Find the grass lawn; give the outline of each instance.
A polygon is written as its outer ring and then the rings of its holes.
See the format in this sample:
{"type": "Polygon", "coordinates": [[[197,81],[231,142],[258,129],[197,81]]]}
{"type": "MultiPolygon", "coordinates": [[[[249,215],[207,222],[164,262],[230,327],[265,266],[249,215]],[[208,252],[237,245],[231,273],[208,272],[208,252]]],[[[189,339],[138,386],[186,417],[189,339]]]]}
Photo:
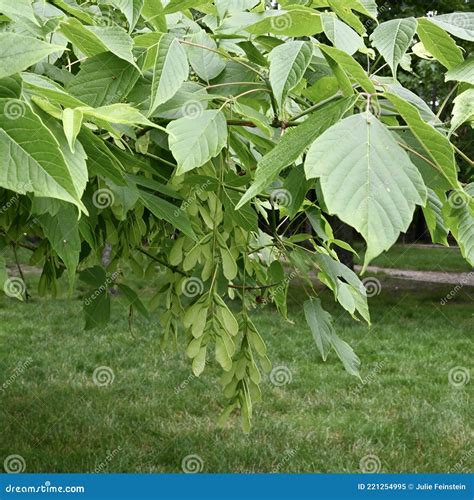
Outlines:
{"type": "MultiPolygon", "coordinates": [[[[370,265],[390,268],[409,269],[423,271],[458,272],[467,272],[472,271],[472,267],[464,260],[458,248],[436,247],[431,247],[421,248],[418,246],[397,244],[374,260],[370,265]]],[[[359,253],[359,258],[354,260],[361,264],[363,260],[363,249],[362,245],[356,245],[356,249],[359,253]]]]}
{"type": "Polygon", "coordinates": [[[218,369],[213,361],[200,379],[191,376],[190,364],[182,353],[160,351],[159,312],[148,321],[136,319],[133,337],[128,330],[126,313],[115,304],[114,320],[106,329],[84,332],[80,300],[42,300],[34,298],[28,305],[0,296],[0,464],[8,455],[22,455],[28,472],[180,472],[183,458],[198,454],[204,472],[360,472],[360,462],[375,454],[383,472],[441,472],[471,468],[474,442],[469,397],[473,382],[456,387],[448,382],[448,374],[453,367],[471,368],[471,341],[474,324],[472,301],[474,290],[465,286],[443,307],[439,302],[454,287],[387,280],[378,296],[371,299],[372,328],[356,323],[335,305],[329,295],[322,294],[326,307],[334,313],[337,332],[353,346],[362,360],[362,382],[346,374],[334,354],[323,364],[304,321],[300,289],[291,290],[290,314],[295,324],[284,323],[272,307],[262,308],[253,316],[269,346],[271,360],[291,374],[291,383],[278,387],[268,380],[263,384],[264,402],[256,407],[252,433],[243,435],[238,417],[233,417],[223,430],[215,424],[223,401],[218,383],[218,369]],[[107,366],[114,372],[113,384],[99,388],[92,382],[95,368],[107,366]]]}

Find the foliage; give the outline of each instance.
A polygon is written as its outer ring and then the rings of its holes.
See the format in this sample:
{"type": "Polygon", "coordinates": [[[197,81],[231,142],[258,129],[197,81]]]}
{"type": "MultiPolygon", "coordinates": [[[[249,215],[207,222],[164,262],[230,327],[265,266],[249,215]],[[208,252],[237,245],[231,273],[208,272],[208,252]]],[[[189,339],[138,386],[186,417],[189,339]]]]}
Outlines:
{"type": "MultiPolygon", "coordinates": [[[[222,384],[228,402],[223,419],[239,408],[244,430],[249,431],[254,404],[261,399],[262,372],[272,369],[264,339],[251,318],[253,310],[271,301],[288,322],[286,301],[289,281],[297,275],[306,287],[305,314],[324,359],[332,346],[349,372],[357,376],[359,360],[349,345],[337,336],[313,286],[312,273],[331,290],[336,301],[354,317],[370,322],[364,283],[338,260],[335,247],[352,248],[334,237],[326,215],[335,215],[358,230],[368,244],[364,266],[393,244],[408,227],[416,205],[422,206],[434,241],[446,244],[450,230],[470,264],[474,263],[473,185],[465,186],[457,179],[456,151],[449,137],[464,122],[472,121],[472,59],[465,59],[454,38],[471,40],[473,13],[453,13],[447,17],[413,18],[380,24],[369,39],[363,20],[376,21],[376,3],[371,0],[290,0],[281,2],[282,10],[272,10],[261,1],[159,0],[102,1],[96,4],[59,0],[43,2],[0,0],[3,24],[0,36],[0,182],[3,207],[0,216],[2,245],[32,249],[31,263],[42,268],[39,293],[54,293],[65,269],[72,289],[76,272],[91,289],[84,297],[86,328],[101,327],[109,321],[113,290],[125,297],[128,308],[146,316],[160,305],[166,306],[158,327],[163,343],[185,344],[196,377],[202,373],[213,354],[223,371],[222,384]],[[407,51],[416,36],[421,40],[412,49],[413,57],[436,58],[449,72],[449,80],[460,80],[452,124],[442,122],[419,97],[401,85],[396,76],[408,66],[407,51]],[[146,306],[130,284],[130,272],[146,280],[158,262],[162,269],[155,295],[146,306]],[[309,217],[315,236],[298,230],[304,216],[309,217]],[[393,75],[377,75],[384,58],[393,75]]],[[[21,287],[7,279],[3,288],[9,296],[27,298],[21,287]]]]}

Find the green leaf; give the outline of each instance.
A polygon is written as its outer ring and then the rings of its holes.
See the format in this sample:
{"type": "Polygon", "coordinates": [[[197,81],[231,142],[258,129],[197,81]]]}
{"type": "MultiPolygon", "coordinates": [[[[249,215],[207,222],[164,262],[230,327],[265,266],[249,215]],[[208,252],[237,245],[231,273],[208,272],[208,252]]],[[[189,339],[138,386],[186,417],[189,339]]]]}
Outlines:
{"type": "Polygon", "coordinates": [[[82,9],[78,8],[77,3],[74,2],[69,3],[63,0],[51,0],[51,2],[66,12],[88,24],[94,24],[94,18],[82,9]],[[71,3],[75,3],[72,6],[71,3]]]}
{"type": "Polygon", "coordinates": [[[162,127],[153,123],[144,116],[135,108],[127,104],[117,103],[106,106],[98,107],[99,108],[84,107],[76,108],[84,114],[84,119],[91,118],[116,124],[133,125],[140,125],[152,127],[164,130],[162,127]]]}
{"type": "Polygon", "coordinates": [[[472,42],[474,41],[474,12],[454,12],[450,13],[431,17],[430,21],[436,24],[440,27],[454,36],[472,42]]]}
{"type": "MultiPolygon", "coordinates": [[[[303,91],[302,93],[304,96],[309,98],[312,102],[317,103],[325,100],[334,95],[338,92],[339,88],[338,80],[332,76],[325,76],[318,79],[314,84],[303,91]]],[[[352,94],[352,88],[351,91],[352,94]]]]}
{"type": "Polygon", "coordinates": [[[452,112],[451,126],[450,131],[450,135],[461,126],[464,122],[470,122],[472,127],[474,120],[474,89],[470,88],[457,96],[454,100],[454,104],[452,112]]]}
{"type": "Polygon", "coordinates": [[[433,161],[435,166],[446,178],[454,189],[460,186],[459,185],[453,147],[447,138],[432,126],[424,121],[421,117],[417,109],[411,104],[391,93],[385,93],[385,95],[395,106],[398,112],[405,121],[426,152],[429,158],[433,161]]]}
{"type": "Polygon", "coordinates": [[[156,217],[164,220],[170,223],[192,239],[196,239],[194,232],[188,219],[185,212],[178,207],[165,200],[144,191],[140,191],[140,199],[148,210],[156,217]]]}
{"type": "Polygon", "coordinates": [[[118,286],[119,290],[123,293],[126,299],[128,307],[136,309],[143,317],[148,318],[149,314],[147,309],[136,292],[128,286],[120,283],[118,286]]]}
{"type": "Polygon", "coordinates": [[[18,75],[14,75],[0,79],[0,98],[18,98],[21,96],[22,86],[22,78],[18,75]]]}
{"type": "Polygon", "coordinates": [[[410,18],[390,20],[381,24],[375,29],[370,38],[374,46],[378,50],[390,67],[394,76],[396,76],[398,66],[410,45],[417,28],[417,20],[411,16],[410,18]]]}
{"type": "Polygon", "coordinates": [[[464,190],[459,189],[452,192],[448,198],[448,202],[445,206],[445,211],[448,225],[460,248],[462,255],[474,267],[474,182],[466,186],[464,190]]]}
{"type": "Polygon", "coordinates": [[[370,112],[347,117],[326,131],[312,144],[305,161],[306,178],[319,178],[324,199],[329,213],[337,215],[340,219],[358,230],[367,242],[367,251],[365,257],[364,270],[372,259],[391,247],[396,241],[400,233],[406,231],[411,221],[416,205],[424,205],[426,198],[426,190],[421,176],[405,152],[397,143],[388,130],[370,112]]]}
{"type": "Polygon", "coordinates": [[[103,106],[119,102],[123,102],[136,83],[140,75],[137,69],[128,62],[120,58],[109,52],[105,52],[89,58],[82,62],[79,71],[67,85],[65,90],[72,96],[93,107],[103,106]]]}
{"type": "Polygon", "coordinates": [[[123,168],[121,164],[117,159],[110,151],[105,144],[103,140],[98,137],[90,130],[86,127],[83,127],[78,137],[79,140],[87,154],[88,160],[88,168],[91,176],[98,175],[113,182],[118,185],[126,185],[123,175],[123,168]]]}
{"type": "Polygon", "coordinates": [[[201,5],[208,3],[208,0],[170,0],[164,9],[164,14],[170,14],[182,11],[186,9],[199,7],[201,5]]]}
{"type": "Polygon", "coordinates": [[[0,156],[3,165],[0,171],[0,186],[22,194],[33,192],[36,196],[56,198],[75,204],[80,210],[87,212],[81,201],[82,192],[76,190],[75,179],[76,173],[69,168],[59,147],[58,142],[51,132],[46,128],[41,120],[24,101],[8,99],[0,99],[0,156]],[[22,111],[22,117],[12,120],[7,110],[14,105],[22,111]]]}
{"type": "Polygon", "coordinates": [[[454,67],[445,74],[445,81],[459,81],[466,82],[474,86],[474,56],[467,58],[462,64],[454,67]]]}
{"type": "Polygon", "coordinates": [[[133,42],[131,38],[124,29],[118,26],[85,26],[75,18],[70,18],[60,24],[62,33],[82,52],[87,56],[91,57],[101,53],[109,51],[117,56],[117,57],[126,61],[138,68],[135,62],[132,52],[133,42]]]}
{"type": "Polygon", "coordinates": [[[24,70],[53,53],[59,51],[63,51],[64,47],[47,43],[32,37],[9,32],[2,32],[0,35],[0,78],[4,78],[24,70]]]}
{"type": "Polygon", "coordinates": [[[39,24],[34,12],[32,4],[32,0],[0,0],[0,13],[1,13],[14,20],[18,17],[27,19],[32,22],[39,27],[39,24]]]}
{"type": "Polygon", "coordinates": [[[278,104],[281,109],[288,94],[301,80],[311,60],[313,52],[313,48],[311,42],[293,41],[289,41],[274,48],[270,53],[268,57],[270,64],[270,75],[269,77],[271,86],[278,104]]]}
{"type": "Polygon", "coordinates": [[[177,175],[181,174],[201,166],[212,158],[218,155],[225,145],[227,141],[227,127],[225,115],[221,111],[215,110],[205,110],[197,118],[185,117],[172,121],[167,127],[169,138],[169,146],[178,164],[177,175]]]}
{"type": "Polygon", "coordinates": [[[443,202],[446,200],[441,200],[437,193],[431,189],[427,188],[427,203],[423,210],[424,217],[433,242],[447,246],[448,246],[447,238],[449,231],[446,225],[442,212],[443,202]]]}
{"type": "Polygon", "coordinates": [[[349,345],[337,336],[333,328],[331,315],[322,308],[320,299],[311,298],[304,303],[304,312],[307,323],[312,333],[319,351],[325,362],[332,346],[341,360],[347,372],[355,376],[359,376],[360,360],[349,345]]]}
{"type": "Polygon", "coordinates": [[[425,48],[444,66],[449,70],[463,62],[462,52],[451,37],[441,28],[427,19],[421,17],[418,22],[417,32],[425,48]]]}
{"type": "Polygon", "coordinates": [[[70,148],[74,154],[74,146],[77,136],[81,129],[83,116],[81,111],[76,109],[66,108],[63,112],[63,119],[62,117],[64,131],[70,148]]]}
{"type": "Polygon", "coordinates": [[[311,36],[322,32],[323,31],[320,13],[312,9],[301,6],[289,6],[282,10],[268,10],[262,13],[250,12],[241,12],[226,18],[218,29],[219,33],[229,34],[238,33],[245,31],[255,35],[260,35],[270,33],[281,36],[311,36]]]}
{"type": "Polygon", "coordinates": [[[179,89],[182,83],[188,78],[189,72],[189,67],[186,54],[178,40],[171,34],[165,34],[160,39],[157,46],[151,49],[155,51],[154,54],[153,75],[151,91],[151,97],[149,115],[161,104],[167,101],[173,97],[179,89]]]}
{"type": "Polygon", "coordinates": [[[376,90],[372,82],[367,75],[367,74],[360,64],[351,56],[345,52],[334,47],[331,47],[320,43],[319,46],[326,58],[332,59],[346,74],[350,76],[368,93],[376,93],[376,90]]]}
{"type": "Polygon", "coordinates": [[[85,105],[85,103],[75,97],[68,94],[60,85],[46,77],[32,73],[23,72],[21,76],[25,85],[26,89],[34,95],[38,95],[46,98],[54,103],[60,104],[65,107],[69,107],[73,108],[85,105]]]}
{"type": "Polygon", "coordinates": [[[111,0],[110,3],[117,8],[123,13],[126,18],[129,25],[129,32],[132,32],[140,17],[141,11],[144,4],[144,0],[111,0]]]}
{"type": "Polygon", "coordinates": [[[202,46],[201,47],[190,45],[188,47],[188,55],[191,66],[197,75],[203,80],[207,82],[215,78],[224,70],[226,63],[222,56],[216,53],[217,45],[214,41],[204,30],[200,30],[199,32],[195,33],[191,39],[191,43],[202,46]],[[202,47],[207,47],[207,49],[202,47]]]}
{"type": "Polygon", "coordinates": [[[85,330],[90,330],[96,328],[102,328],[106,326],[110,319],[111,309],[111,303],[109,294],[106,288],[102,290],[98,290],[87,297],[84,303],[84,310],[86,322],[85,325],[85,330]]]}
{"type": "Polygon", "coordinates": [[[336,14],[341,19],[346,23],[351,26],[360,34],[363,34],[367,31],[357,15],[351,11],[356,7],[365,10],[362,5],[354,0],[327,0],[327,3],[336,14]]]}
{"type": "Polygon", "coordinates": [[[334,15],[322,13],[321,16],[324,32],[328,38],[333,44],[336,47],[351,55],[358,51],[361,48],[365,47],[363,39],[351,28],[348,25],[341,21],[334,15]]]}
{"type": "Polygon", "coordinates": [[[72,292],[74,284],[77,267],[79,263],[79,258],[81,247],[81,240],[79,234],[77,215],[72,205],[67,204],[63,204],[58,212],[54,217],[49,214],[44,214],[38,217],[45,235],[54,250],[64,263],[68,271],[70,292],[72,292]]]}
{"type": "Polygon", "coordinates": [[[297,159],[316,138],[327,129],[339,121],[349,109],[351,109],[355,102],[355,98],[346,98],[335,101],[324,106],[314,112],[301,124],[285,131],[278,144],[258,162],[254,181],[240,200],[236,207],[236,211],[258,194],[273,181],[284,168],[294,163],[297,159]]]}

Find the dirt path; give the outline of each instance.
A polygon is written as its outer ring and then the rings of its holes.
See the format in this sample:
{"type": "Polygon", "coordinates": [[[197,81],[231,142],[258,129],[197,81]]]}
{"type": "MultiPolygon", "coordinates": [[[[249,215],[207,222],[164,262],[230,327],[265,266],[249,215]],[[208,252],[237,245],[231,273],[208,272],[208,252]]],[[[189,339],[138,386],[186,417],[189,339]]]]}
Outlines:
{"type": "MultiPolygon", "coordinates": [[[[373,273],[382,273],[397,278],[415,281],[434,283],[439,283],[468,286],[474,286],[474,271],[467,273],[439,272],[435,271],[421,271],[386,268],[375,266],[368,266],[368,272],[373,273]]],[[[361,266],[355,266],[356,271],[360,271],[361,266]]]]}

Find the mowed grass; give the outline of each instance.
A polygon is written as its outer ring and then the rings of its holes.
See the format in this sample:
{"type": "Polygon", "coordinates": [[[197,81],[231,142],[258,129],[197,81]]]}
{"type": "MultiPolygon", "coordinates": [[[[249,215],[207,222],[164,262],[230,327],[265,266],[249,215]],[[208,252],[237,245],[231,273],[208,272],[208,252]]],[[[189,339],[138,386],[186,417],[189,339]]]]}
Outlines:
{"type": "MultiPolygon", "coordinates": [[[[215,423],[224,402],[218,381],[219,371],[213,359],[199,380],[191,375],[190,364],[182,351],[160,350],[161,330],[158,311],[147,321],[137,318],[130,334],[126,312],[114,301],[113,321],[106,329],[84,332],[80,300],[41,300],[34,297],[28,305],[5,297],[0,297],[0,464],[9,455],[22,455],[28,472],[181,472],[184,457],[198,455],[203,472],[358,472],[369,454],[378,457],[382,472],[444,472],[454,468],[468,470],[472,465],[473,434],[469,395],[472,391],[472,382],[457,387],[449,383],[448,374],[455,367],[471,368],[471,341],[474,328],[473,288],[462,287],[443,307],[440,302],[454,287],[386,280],[379,295],[371,299],[372,327],[355,322],[335,304],[329,295],[323,293],[324,306],[334,314],[337,333],[352,345],[362,360],[361,381],[347,374],[333,352],[323,364],[306,326],[302,309],[303,295],[297,287],[290,290],[290,316],[295,323],[285,323],[271,306],[257,309],[253,317],[267,343],[273,364],[291,376],[291,383],[275,387],[267,377],[262,385],[264,402],[256,406],[252,431],[248,436],[241,431],[239,418],[234,415],[223,429],[215,423]],[[115,376],[112,384],[100,388],[92,382],[95,368],[109,367],[115,376]]],[[[140,296],[148,296],[154,285],[145,283],[140,296]]]]}
{"type": "MultiPolygon", "coordinates": [[[[460,250],[456,247],[443,247],[441,246],[420,248],[420,245],[409,245],[397,244],[371,262],[371,265],[390,268],[406,269],[424,271],[449,272],[467,272],[472,271],[472,268],[461,255],[460,250]]],[[[360,245],[356,245],[356,248],[359,253],[359,258],[356,257],[356,262],[362,264],[364,248],[360,245]]]]}

